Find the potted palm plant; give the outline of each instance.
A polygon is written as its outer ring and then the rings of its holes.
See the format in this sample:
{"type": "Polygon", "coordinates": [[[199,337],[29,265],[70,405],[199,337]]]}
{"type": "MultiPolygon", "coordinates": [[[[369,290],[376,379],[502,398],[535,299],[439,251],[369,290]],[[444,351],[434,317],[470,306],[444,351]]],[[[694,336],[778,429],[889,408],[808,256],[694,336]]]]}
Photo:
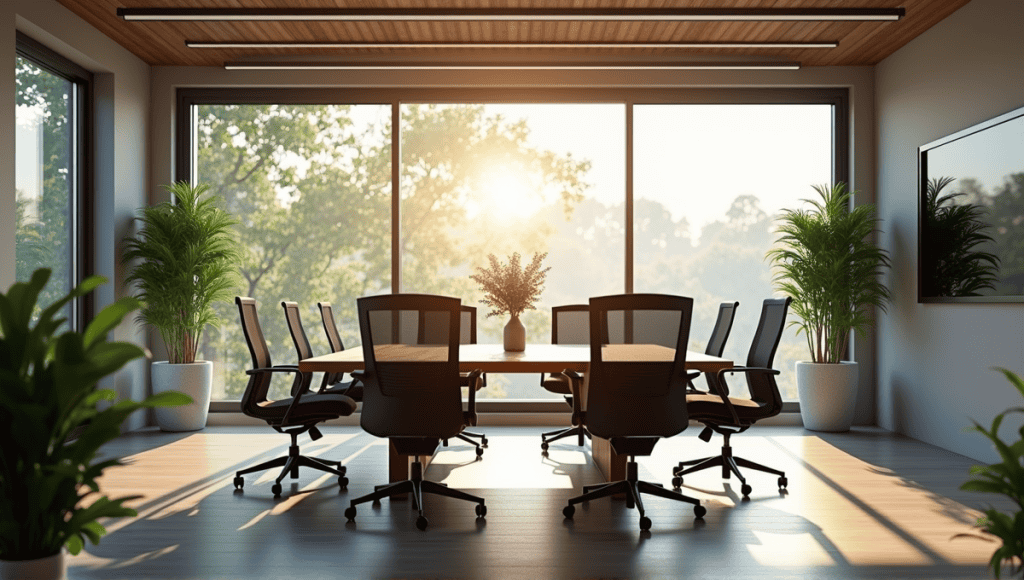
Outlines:
{"type": "Polygon", "coordinates": [[[102,310],[82,332],[68,331],[57,334],[65,319],[56,317],[70,300],[84,295],[106,280],[98,276],[89,278],[51,306],[37,307],[38,298],[50,275],[49,269],[38,269],[28,282],[14,283],[6,294],[0,296],[0,491],[0,578],[63,578],[65,566],[63,546],[72,554],[78,554],[87,539],[95,545],[106,531],[98,521],[102,518],[134,516],[136,512],[122,504],[139,496],[110,499],[100,493],[97,481],[105,469],[122,464],[118,459],[95,460],[100,446],[118,436],[121,423],[139,408],[186,404],[190,399],[179,393],[163,393],[139,402],[127,400],[106,404],[117,397],[114,391],[97,389],[97,382],[145,353],[134,344],[106,341],[107,333],[139,305],[135,299],[126,296],[102,310]]]}
{"type": "Polygon", "coordinates": [[[232,233],[233,219],[217,206],[215,197],[202,197],[209,186],[181,181],[164,188],[174,196],[172,201],[144,208],[139,219],[143,226],[136,235],[127,239],[123,262],[132,267],[125,284],[137,283],[137,296],[143,304],[139,319],[157,329],[167,349],[168,361],[154,362],[152,366],[152,392],[180,391],[191,397],[194,403],[184,407],[156,410],[156,420],[161,429],[168,431],[191,431],[205,428],[212,385],[213,361],[196,360],[203,330],[220,322],[212,307],[216,301],[230,300],[236,284],[240,251],[232,233]]]}
{"type": "Polygon", "coordinates": [[[797,383],[802,417],[805,428],[818,431],[847,431],[851,425],[856,398],[859,368],[855,361],[844,361],[852,331],[863,333],[873,322],[868,308],[877,307],[884,311],[890,299],[890,291],[878,278],[890,264],[889,255],[870,240],[877,222],[874,206],[867,204],[850,208],[851,194],[843,182],[832,187],[814,186],[820,200],[804,200],[811,204],[811,210],[784,210],[779,219],[779,238],[768,254],[776,273],[774,281],[778,290],[792,298],[792,309],[798,318],[790,323],[807,338],[811,360],[796,362],[797,383]]]}

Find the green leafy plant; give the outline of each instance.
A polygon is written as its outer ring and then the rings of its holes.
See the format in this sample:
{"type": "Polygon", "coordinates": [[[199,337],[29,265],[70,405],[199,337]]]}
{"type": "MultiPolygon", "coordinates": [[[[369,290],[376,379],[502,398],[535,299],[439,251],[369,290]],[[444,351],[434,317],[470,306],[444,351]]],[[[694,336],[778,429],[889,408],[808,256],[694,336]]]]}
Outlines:
{"type": "Polygon", "coordinates": [[[142,227],[136,236],[127,239],[123,262],[128,265],[135,264],[125,284],[138,283],[138,297],[143,303],[140,320],[158,329],[168,350],[169,363],[176,364],[195,362],[202,333],[206,326],[216,326],[221,322],[212,307],[215,302],[230,300],[236,285],[240,252],[231,227],[236,223],[225,211],[216,206],[216,197],[202,197],[208,188],[205,184],[195,185],[181,181],[165,187],[174,196],[174,200],[143,209],[141,217],[142,227]]]}
{"type": "MultiPolygon", "coordinates": [[[[999,436],[998,432],[1005,417],[1010,413],[1024,414],[1024,407],[1014,407],[997,415],[993,420],[991,428],[987,429],[976,421],[971,429],[985,435],[994,445],[1003,461],[991,465],[971,467],[970,473],[976,477],[964,483],[960,488],[964,490],[1000,494],[1010,498],[1017,506],[1017,513],[1004,513],[991,507],[984,512],[985,516],[978,520],[977,525],[986,535],[977,536],[989,540],[992,535],[1002,541],[1002,546],[996,549],[989,563],[996,577],[1000,577],[1003,562],[1009,560],[1011,565],[1011,574],[1024,576],[1024,425],[1019,430],[1021,439],[1013,443],[1004,442],[999,436]]],[[[1024,397],[1024,379],[1005,368],[997,368],[1020,393],[1024,397]]],[[[972,536],[975,534],[959,534],[956,536],[972,536]]]]}
{"type": "Polygon", "coordinates": [[[821,200],[803,200],[812,205],[812,210],[783,210],[778,231],[780,235],[767,255],[776,271],[774,279],[778,289],[793,299],[792,308],[798,319],[790,323],[806,336],[813,363],[839,363],[844,356],[851,331],[862,332],[872,324],[867,307],[874,306],[885,310],[890,298],[890,291],[878,278],[890,264],[888,254],[869,241],[877,222],[873,205],[865,204],[850,208],[851,194],[844,183],[840,182],[831,188],[823,185],[814,187],[821,200]]]}
{"type": "Polygon", "coordinates": [[[97,479],[106,468],[122,464],[118,459],[95,460],[100,446],[118,436],[121,423],[139,408],[190,404],[188,396],[171,391],[142,401],[120,400],[100,410],[100,402],[115,400],[115,391],[96,388],[97,382],[145,353],[141,347],[128,343],[106,341],[107,333],[119,324],[125,315],[139,307],[135,298],[125,297],[104,308],[82,332],[71,331],[55,334],[66,320],[57,317],[67,302],[84,295],[106,281],[101,276],[90,277],[64,297],[42,309],[33,326],[33,316],[39,296],[51,275],[48,269],[35,270],[29,282],[16,282],[0,300],[0,493],[0,560],[26,560],[53,556],[65,545],[73,555],[81,550],[86,538],[96,545],[105,531],[98,518],[133,516],[137,513],[122,504],[139,496],[125,497],[113,500],[99,494],[97,479]]]}
{"type": "Polygon", "coordinates": [[[965,193],[942,194],[942,190],[955,180],[951,176],[928,180],[926,190],[923,227],[927,233],[927,243],[922,248],[922,292],[928,296],[978,296],[981,290],[994,288],[998,280],[999,258],[994,254],[976,249],[994,240],[986,233],[991,227],[982,217],[985,212],[984,207],[974,204],[956,204],[956,199],[965,193]]]}
{"type": "Polygon", "coordinates": [[[543,290],[543,285],[550,267],[542,269],[542,263],[547,253],[535,254],[531,262],[525,269],[520,266],[520,253],[514,252],[507,264],[499,262],[493,253],[488,255],[489,268],[477,267],[478,273],[469,277],[480,284],[485,293],[485,297],[480,302],[492,307],[492,311],[486,316],[495,316],[507,313],[514,318],[526,310],[536,309],[534,304],[543,290]]]}

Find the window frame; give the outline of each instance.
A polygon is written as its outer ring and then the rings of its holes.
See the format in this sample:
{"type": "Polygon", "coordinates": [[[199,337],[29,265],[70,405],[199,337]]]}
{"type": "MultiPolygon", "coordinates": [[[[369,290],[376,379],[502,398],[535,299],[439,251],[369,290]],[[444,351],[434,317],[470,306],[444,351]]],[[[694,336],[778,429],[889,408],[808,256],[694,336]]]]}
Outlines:
{"type": "MultiPolygon", "coordinates": [[[[198,105],[239,104],[285,104],[390,105],[392,109],[392,213],[391,217],[392,255],[392,292],[401,292],[400,217],[401,131],[400,114],[402,104],[583,103],[612,103],[626,105],[625,146],[626,157],[625,188],[625,293],[633,293],[633,109],[634,105],[736,104],[751,105],[787,104],[823,104],[832,106],[832,182],[850,182],[850,124],[848,88],[628,88],[600,87],[583,90],[572,88],[350,88],[217,87],[185,88],[176,89],[175,180],[194,179],[195,162],[194,107],[198,105]]],[[[526,399],[513,401],[487,401],[486,410],[494,412],[565,412],[564,402],[526,399]]],[[[228,401],[211,402],[211,411],[237,411],[237,406],[228,401]]],[[[799,403],[787,402],[782,410],[786,413],[799,412],[799,403]]]]}
{"type": "MultiPolygon", "coordinates": [[[[21,31],[16,31],[16,54],[42,69],[71,83],[74,88],[71,101],[72,135],[69,175],[73,182],[72,191],[69,196],[71,229],[69,233],[71,250],[69,258],[70,270],[70,286],[75,287],[94,272],[94,186],[93,182],[94,90],[93,73],[21,31]]],[[[75,330],[83,330],[94,314],[94,305],[90,297],[80,297],[71,302],[72,313],[68,324],[75,330]]]]}

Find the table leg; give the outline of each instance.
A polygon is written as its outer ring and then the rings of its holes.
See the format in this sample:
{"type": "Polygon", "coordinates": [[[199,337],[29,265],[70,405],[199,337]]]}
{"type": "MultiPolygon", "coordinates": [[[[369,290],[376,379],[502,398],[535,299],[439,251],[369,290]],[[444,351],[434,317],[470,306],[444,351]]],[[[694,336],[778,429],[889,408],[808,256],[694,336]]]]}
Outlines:
{"type": "Polygon", "coordinates": [[[617,454],[612,447],[609,440],[595,436],[593,436],[591,443],[592,455],[595,463],[607,482],[613,482],[626,479],[626,467],[628,456],[617,454]]]}

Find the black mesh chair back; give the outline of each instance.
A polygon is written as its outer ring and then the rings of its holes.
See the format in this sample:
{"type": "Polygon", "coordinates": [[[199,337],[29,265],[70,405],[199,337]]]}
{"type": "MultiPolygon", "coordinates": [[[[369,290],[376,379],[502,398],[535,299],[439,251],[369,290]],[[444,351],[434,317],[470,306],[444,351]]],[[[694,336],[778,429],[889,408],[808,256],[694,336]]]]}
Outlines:
{"type": "Polygon", "coordinates": [[[586,425],[593,434],[606,438],[621,437],[671,437],[687,427],[685,359],[692,314],[693,299],[684,297],[655,294],[632,294],[590,298],[591,363],[589,369],[589,385],[586,395],[586,425]],[[659,345],[673,349],[670,360],[660,362],[638,357],[635,349],[613,349],[617,345],[659,345]]]}
{"type": "Polygon", "coordinates": [[[458,298],[418,294],[394,294],[357,299],[357,305],[366,371],[362,380],[364,388],[361,424],[365,431],[380,437],[452,438],[462,430],[464,422],[459,369],[460,302],[458,298]],[[427,320],[436,325],[444,325],[449,339],[446,344],[421,343],[421,321],[427,320]]]}
{"type": "MultiPolygon", "coordinates": [[[[730,333],[738,306],[738,302],[721,303],[715,325],[704,354],[721,357],[730,333]]],[[[719,392],[717,377],[712,373],[705,373],[705,379],[709,388],[709,392],[715,393],[719,392]]],[[[691,392],[698,392],[691,382],[691,392]]]]}
{"type": "Polygon", "coordinates": [[[721,357],[730,333],[738,306],[738,302],[721,303],[714,328],[705,351],[705,354],[717,357],[721,357]]]}
{"type": "Polygon", "coordinates": [[[575,304],[552,307],[552,325],[551,344],[568,344],[585,345],[590,343],[589,322],[589,304],[575,304]]]}
{"type": "MultiPolygon", "coordinates": [[[[774,358],[784,330],[786,317],[791,298],[769,299],[764,300],[758,326],[748,354],[746,367],[772,368],[774,358]]],[[[774,413],[782,410],[782,399],[774,375],[766,374],[747,374],[747,382],[752,401],[767,405],[774,413]]]]}
{"type": "MultiPolygon", "coordinates": [[[[448,328],[446,322],[448,318],[447,313],[441,312],[437,313],[423,311],[421,315],[418,331],[418,343],[440,345],[447,344],[448,328]]],[[[477,308],[473,306],[462,305],[460,312],[460,344],[477,344],[477,329],[476,320],[477,308]]]]}
{"type": "MultiPolygon", "coordinates": [[[[269,349],[267,345],[259,322],[256,303],[255,299],[247,297],[236,297],[235,301],[239,311],[242,328],[251,357],[254,369],[273,367],[269,349]]],[[[271,374],[260,374],[251,376],[241,400],[243,413],[259,416],[261,408],[260,403],[266,402],[272,378],[271,374]]]]}
{"type": "MultiPolygon", "coordinates": [[[[327,302],[318,302],[317,305],[321,315],[322,324],[332,353],[341,352],[345,349],[343,342],[338,331],[331,303],[327,302]]],[[[332,385],[342,381],[344,373],[327,373],[325,380],[326,384],[332,385]]]]}

